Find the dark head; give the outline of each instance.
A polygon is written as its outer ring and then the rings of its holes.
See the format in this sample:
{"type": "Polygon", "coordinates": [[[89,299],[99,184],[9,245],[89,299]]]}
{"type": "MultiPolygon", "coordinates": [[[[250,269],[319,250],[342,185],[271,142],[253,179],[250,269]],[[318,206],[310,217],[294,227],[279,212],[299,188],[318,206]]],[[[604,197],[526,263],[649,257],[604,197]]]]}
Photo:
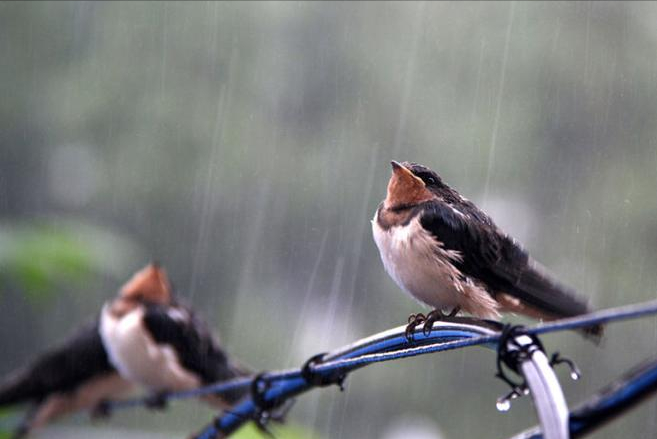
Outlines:
{"type": "Polygon", "coordinates": [[[411,171],[414,175],[422,180],[425,184],[429,190],[437,190],[445,186],[440,177],[437,173],[423,165],[411,162],[404,162],[400,164],[405,167],[411,171]]]}
{"type": "Polygon", "coordinates": [[[438,175],[433,171],[421,165],[409,162],[400,163],[395,161],[391,162],[393,172],[388,184],[387,194],[384,204],[387,209],[396,209],[413,207],[423,202],[436,198],[438,192],[443,185],[442,181],[438,175]]]}

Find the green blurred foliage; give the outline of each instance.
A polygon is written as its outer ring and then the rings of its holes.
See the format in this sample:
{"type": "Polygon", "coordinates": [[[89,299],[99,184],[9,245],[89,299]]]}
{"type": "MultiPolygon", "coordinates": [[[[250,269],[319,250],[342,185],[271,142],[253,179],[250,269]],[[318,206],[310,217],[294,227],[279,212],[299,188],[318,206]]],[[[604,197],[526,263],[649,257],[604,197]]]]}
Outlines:
{"type": "Polygon", "coordinates": [[[124,267],[114,262],[119,260],[128,261],[134,258],[139,252],[133,244],[118,235],[98,227],[79,222],[59,220],[34,224],[0,225],[0,281],[6,285],[12,284],[30,300],[37,303],[51,297],[61,288],[78,289],[93,276],[110,275],[117,276],[124,267]]]}
{"type": "Polygon", "coordinates": [[[13,429],[15,425],[18,425],[19,421],[17,410],[13,408],[3,407],[5,408],[0,408],[0,439],[10,439],[12,436],[13,429]]]}
{"type": "Polygon", "coordinates": [[[64,280],[78,283],[87,279],[91,271],[87,250],[67,234],[46,226],[30,228],[23,227],[18,230],[6,231],[0,231],[0,267],[2,267],[2,275],[9,280],[15,280],[20,288],[31,300],[36,300],[54,291],[55,285],[60,284],[64,280]]]}
{"type": "MultiPolygon", "coordinates": [[[[271,425],[271,431],[275,437],[279,437],[289,439],[318,439],[321,437],[307,429],[297,425],[271,425]]],[[[258,429],[253,423],[249,423],[236,432],[233,436],[237,439],[260,439],[270,437],[258,429]]]]}

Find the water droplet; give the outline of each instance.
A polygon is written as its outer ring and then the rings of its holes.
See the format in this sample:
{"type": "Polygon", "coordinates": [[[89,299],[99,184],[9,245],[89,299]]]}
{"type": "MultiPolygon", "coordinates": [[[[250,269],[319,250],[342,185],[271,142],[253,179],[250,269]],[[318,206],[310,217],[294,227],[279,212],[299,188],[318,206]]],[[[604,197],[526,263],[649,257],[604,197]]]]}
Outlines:
{"type": "Polygon", "coordinates": [[[570,375],[571,379],[576,381],[580,379],[580,374],[578,372],[574,371],[572,371],[570,375]]]}
{"type": "Polygon", "coordinates": [[[501,412],[506,412],[510,409],[511,405],[511,402],[506,398],[501,398],[497,400],[496,405],[497,410],[501,412]]]}

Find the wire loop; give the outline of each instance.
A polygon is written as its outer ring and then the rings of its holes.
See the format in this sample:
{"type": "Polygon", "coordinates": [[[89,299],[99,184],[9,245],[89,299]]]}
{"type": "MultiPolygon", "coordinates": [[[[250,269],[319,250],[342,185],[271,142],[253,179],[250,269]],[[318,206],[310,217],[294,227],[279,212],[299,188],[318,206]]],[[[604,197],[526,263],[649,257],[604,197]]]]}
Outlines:
{"type": "Polygon", "coordinates": [[[527,385],[525,380],[520,381],[516,381],[510,378],[503,366],[505,366],[517,375],[523,377],[519,369],[521,364],[525,361],[531,358],[532,354],[537,351],[545,351],[542,342],[535,336],[527,334],[525,326],[519,325],[510,325],[508,324],[503,327],[498,343],[498,353],[496,362],[497,368],[497,372],[495,376],[505,382],[511,387],[512,391],[505,399],[513,399],[526,393],[527,385]]]}
{"type": "Polygon", "coordinates": [[[272,417],[271,411],[280,405],[284,401],[279,401],[276,399],[267,400],[266,395],[267,391],[271,388],[271,380],[267,378],[267,372],[261,372],[254,377],[251,386],[251,398],[256,408],[253,418],[258,428],[268,436],[273,438],[274,436],[267,427],[267,424],[272,417]]]}
{"type": "Polygon", "coordinates": [[[325,357],[326,353],[320,353],[309,358],[304,364],[301,369],[301,375],[308,384],[318,387],[324,387],[332,385],[337,385],[341,391],[344,391],[344,382],[347,376],[346,372],[338,370],[331,373],[324,374],[313,371],[312,367],[322,363],[323,358],[325,357]]]}
{"type": "MultiPolygon", "coordinates": [[[[507,406],[508,400],[525,394],[528,389],[510,378],[502,367],[517,373],[522,360],[543,347],[540,341],[530,336],[587,327],[593,325],[637,318],[657,314],[657,299],[652,301],[603,310],[580,316],[544,323],[528,328],[506,326],[501,333],[497,328],[492,328],[490,322],[471,318],[462,318],[457,321],[438,324],[427,339],[423,340],[421,345],[408,343],[405,333],[406,327],[398,327],[363,339],[335,351],[328,356],[315,356],[306,362],[305,372],[299,369],[293,369],[260,374],[254,378],[243,377],[188,391],[168,393],[168,398],[182,399],[226,392],[251,387],[252,399],[244,401],[231,412],[225,412],[221,426],[217,423],[212,424],[197,437],[206,438],[218,431],[229,435],[248,419],[263,420],[274,407],[278,408],[295,396],[319,385],[334,374],[345,375],[354,370],[370,364],[474,346],[498,347],[500,351],[497,360],[497,376],[513,388],[508,399],[497,400],[502,409],[507,406]],[[534,341],[528,347],[514,339],[524,335],[528,336],[522,340],[534,341]],[[276,381],[275,392],[267,392],[276,381]],[[276,395],[266,399],[268,393],[276,395]]],[[[123,409],[144,405],[144,398],[112,401],[108,404],[110,409],[123,409]]],[[[570,360],[560,357],[557,352],[549,361],[550,365],[565,363],[571,366],[571,377],[580,372],[570,360]]]]}
{"type": "Polygon", "coordinates": [[[570,371],[570,375],[573,380],[577,380],[581,377],[581,372],[575,362],[566,357],[562,357],[558,351],[553,353],[549,362],[550,366],[554,368],[554,366],[565,363],[569,367],[570,371]]]}

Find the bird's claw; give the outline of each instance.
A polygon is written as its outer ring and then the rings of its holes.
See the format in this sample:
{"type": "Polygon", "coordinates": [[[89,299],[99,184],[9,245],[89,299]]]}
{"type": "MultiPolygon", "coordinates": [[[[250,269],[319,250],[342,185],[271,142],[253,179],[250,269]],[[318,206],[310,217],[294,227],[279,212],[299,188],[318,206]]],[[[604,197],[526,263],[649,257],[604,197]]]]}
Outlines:
{"type": "Polygon", "coordinates": [[[433,324],[437,321],[443,320],[446,317],[455,317],[460,311],[460,307],[456,306],[449,314],[444,314],[440,309],[436,309],[430,312],[426,317],[423,328],[423,334],[427,337],[430,335],[433,328],[433,324]]]}
{"type": "Polygon", "coordinates": [[[158,410],[162,410],[166,408],[167,404],[167,392],[162,391],[160,392],[156,392],[152,394],[145,399],[145,406],[151,409],[158,410]]]}
{"type": "Polygon", "coordinates": [[[457,314],[461,311],[461,307],[459,306],[457,306],[452,309],[452,310],[448,315],[449,318],[457,316],[457,314]]]}
{"type": "Polygon", "coordinates": [[[423,332],[423,336],[428,337],[431,333],[433,326],[434,322],[439,321],[445,317],[441,310],[436,309],[432,311],[426,316],[426,320],[424,321],[423,332]]]}
{"type": "Polygon", "coordinates": [[[91,418],[95,420],[96,419],[103,419],[111,417],[112,409],[109,400],[103,399],[94,406],[91,411],[91,418]]]}
{"type": "Polygon", "coordinates": [[[427,317],[421,313],[416,314],[411,314],[408,318],[408,324],[405,331],[405,336],[408,342],[414,342],[414,331],[416,327],[425,322],[427,317]]]}

